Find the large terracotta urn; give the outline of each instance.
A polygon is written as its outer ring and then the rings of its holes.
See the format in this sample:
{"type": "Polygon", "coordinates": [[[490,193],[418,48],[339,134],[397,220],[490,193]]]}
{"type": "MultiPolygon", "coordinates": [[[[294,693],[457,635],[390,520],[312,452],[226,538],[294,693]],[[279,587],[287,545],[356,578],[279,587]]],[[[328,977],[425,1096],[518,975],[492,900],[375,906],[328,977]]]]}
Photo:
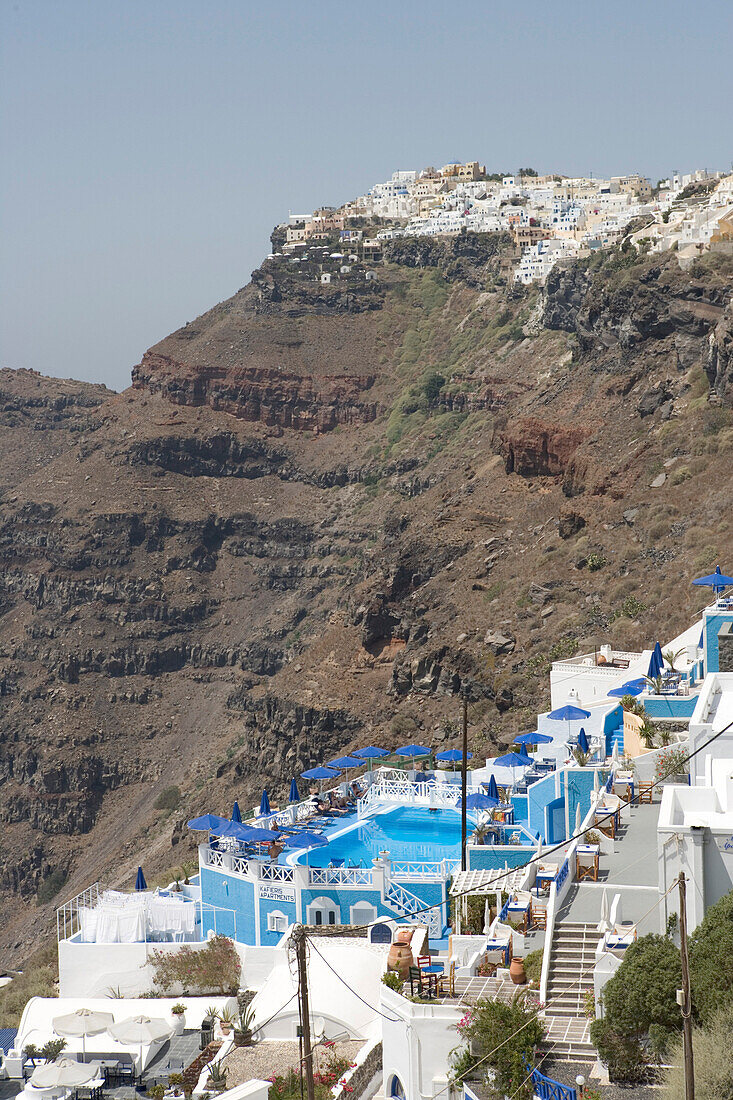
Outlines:
{"type": "Polygon", "coordinates": [[[405,929],[398,931],[390,947],[387,962],[388,970],[396,972],[403,980],[407,980],[409,973],[409,968],[414,965],[414,959],[410,943],[413,931],[405,929]]]}
{"type": "Polygon", "coordinates": [[[517,985],[522,985],[527,983],[527,978],[525,970],[523,957],[513,956],[510,964],[509,971],[510,978],[513,983],[517,985]]]}

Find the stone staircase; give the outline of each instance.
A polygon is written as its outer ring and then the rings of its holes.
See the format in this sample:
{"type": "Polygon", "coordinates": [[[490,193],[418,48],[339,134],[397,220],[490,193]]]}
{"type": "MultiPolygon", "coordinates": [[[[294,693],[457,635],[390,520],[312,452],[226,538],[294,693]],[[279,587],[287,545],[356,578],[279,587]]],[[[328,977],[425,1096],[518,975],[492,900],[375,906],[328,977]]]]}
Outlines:
{"type": "Polygon", "coordinates": [[[544,1046],[555,1060],[595,1062],[596,1054],[589,1037],[590,1021],[585,1014],[585,997],[588,992],[593,993],[593,967],[595,959],[595,948],[600,936],[595,925],[572,922],[559,922],[555,924],[550,951],[545,1019],[547,1034],[544,1046]]]}

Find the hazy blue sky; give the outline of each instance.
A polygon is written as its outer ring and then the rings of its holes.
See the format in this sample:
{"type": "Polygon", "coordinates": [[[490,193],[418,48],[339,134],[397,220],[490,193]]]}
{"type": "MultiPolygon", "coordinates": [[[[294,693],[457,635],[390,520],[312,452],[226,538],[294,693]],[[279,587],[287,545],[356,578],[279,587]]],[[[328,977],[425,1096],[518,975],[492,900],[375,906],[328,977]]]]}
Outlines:
{"type": "Polygon", "coordinates": [[[498,171],[531,165],[542,171],[606,174],[637,170],[656,179],[675,168],[730,167],[733,150],[733,4],[728,0],[563,0],[521,3],[354,0],[198,0],[2,0],[0,7],[2,130],[0,138],[3,219],[0,351],[1,364],[94,380],[123,389],[146,347],[243,285],[268,249],[270,227],[289,213],[351,198],[395,170],[476,158],[498,171]]]}

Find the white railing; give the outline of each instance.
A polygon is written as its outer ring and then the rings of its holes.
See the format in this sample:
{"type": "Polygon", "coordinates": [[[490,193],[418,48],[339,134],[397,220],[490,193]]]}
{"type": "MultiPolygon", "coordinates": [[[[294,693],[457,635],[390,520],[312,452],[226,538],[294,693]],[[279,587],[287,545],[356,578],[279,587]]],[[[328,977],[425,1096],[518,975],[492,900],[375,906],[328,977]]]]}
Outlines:
{"type": "MultiPolygon", "coordinates": [[[[363,816],[369,809],[390,803],[402,805],[418,805],[436,808],[456,808],[461,793],[457,786],[442,782],[424,781],[413,783],[381,778],[371,785],[364,798],[358,801],[358,816],[363,816]]],[[[481,788],[470,784],[467,788],[468,794],[480,792],[481,788]]]]}
{"type": "Polygon", "coordinates": [[[225,854],[224,852],[213,849],[209,846],[206,850],[206,864],[208,867],[219,868],[225,868],[225,854]]]}
{"type": "Polygon", "coordinates": [[[457,861],[444,860],[437,862],[426,862],[391,860],[391,876],[410,878],[422,880],[437,880],[441,881],[449,877],[459,865],[457,861]]]}
{"type": "Polygon", "coordinates": [[[424,902],[401,885],[391,880],[384,896],[385,902],[405,917],[414,916],[419,922],[427,925],[431,936],[438,939],[442,932],[442,923],[440,906],[426,907],[424,902]]]}
{"type": "Polygon", "coordinates": [[[314,867],[310,868],[309,881],[311,885],[369,886],[373,885],[373,874],[370,869],[362,868],[340,868],[330,867],[322,868],[314,867]]]}
{"type": "Polygon", "coordinates": [[[258,863],[259,873],[259,878],[264,881],[283,882],[292,882],[294,875],[293,867],[285,866],[273,863],[258,863]]]}
{"type": "Polygon", "coordinates": [[[98,904],[103,889],[97,881],[65,903],[56,910],[57,922],[57,937],[59,941],[68,939],[77,933],[81,927],[79,913],[79,909],[92,909],[98,904]]]}
{"type": "Polygon", "coordinates": [[[248,875],[249,871],[249,861],[247,857],[243,856],[231,856],[231,869],[233,873],[244,875],[248,875]]]}

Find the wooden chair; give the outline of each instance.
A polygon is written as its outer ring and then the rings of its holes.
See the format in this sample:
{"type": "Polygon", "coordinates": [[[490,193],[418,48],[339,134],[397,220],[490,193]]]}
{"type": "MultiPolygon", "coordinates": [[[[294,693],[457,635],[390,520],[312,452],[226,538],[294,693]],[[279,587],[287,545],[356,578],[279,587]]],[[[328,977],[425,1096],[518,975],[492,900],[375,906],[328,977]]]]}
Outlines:
{"type": "Polygon", "coordinates": [[[547,912],[546,907],[537,906],[533,901],[531,908],[531,925],[539,929],[546,929],[547,925],[547,912]]]}
{"type": "Polygon", "coordinates": [[[654,781],[638,781],[638,789],[639,795],[638,800],[639,804],[645,803],[652,804],[653,800],[654,781]]]}

